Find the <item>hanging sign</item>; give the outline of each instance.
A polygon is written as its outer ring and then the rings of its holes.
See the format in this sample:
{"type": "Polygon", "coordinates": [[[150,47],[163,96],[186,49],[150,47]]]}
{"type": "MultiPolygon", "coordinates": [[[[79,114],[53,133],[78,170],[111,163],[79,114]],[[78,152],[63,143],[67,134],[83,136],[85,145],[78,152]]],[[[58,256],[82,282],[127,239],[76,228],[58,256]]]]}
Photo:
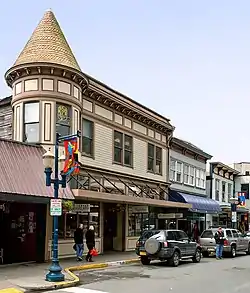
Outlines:
{"type": "Polygon", "coordinates": [[[65,155],[65,162],[63,171],[65,175],[76,174],[80,173],[79,172],[78,152],[78,146],[77,137],[75,137],[64,141],[65,155]]]}
{"type": "Polygon", "coordinates": [[[133,214],[134,212],[134,214],[137,213],[148,213],[149,211],[148,206],[130,206],[129,208],[129,212],[133,214]]]}
{"type": "Polygon", "coordinates": [[[90,204],[74,204],[74,207],[72,211],[70,212],[75,213],[89,213],[90,211],[90,204]]]}
{"type": "Polygon", "coordinates": [[[60,199],[51,199],[50,202],[50,215],[53,216],[61,216],[62,214],[62,200],[60,199]]]}

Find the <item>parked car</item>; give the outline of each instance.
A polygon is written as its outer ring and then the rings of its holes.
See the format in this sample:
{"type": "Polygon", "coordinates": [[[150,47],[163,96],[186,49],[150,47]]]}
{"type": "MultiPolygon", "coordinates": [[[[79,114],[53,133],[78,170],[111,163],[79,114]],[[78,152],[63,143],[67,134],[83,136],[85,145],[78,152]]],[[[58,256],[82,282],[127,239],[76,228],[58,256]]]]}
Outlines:
{"type": "MultiPolygon", "coordinates": [[[[235,257],[236,256],[238,252],[245,252],[250,255],[250,238],[238,231],[239,230],[228,228],[224,228],[221,230],[223,230],[225,238],[224,243],[224,254],[229,254],[233,257],[235,257]]],[[[202,253],[204,257],[209,256],[210,254],[214,255],[215,253],[216,247],[216,243],[214,237],[218,229],[214,228],[206,230],[201,234],[200,240],[200,244],[202,249],[202,253]]]]}
{"type": "Polygon", "coordinates": [[[194,263],[199,263],[201,259],[201,247],[197,243],[190,240],[185,232],[180,230],[151,230],[147,231],[144,231],[141,236],[138,240],[136,246],[136,254],[140,257],[142,265],[149,265],[151,260],[168,261],[171,266],[177,267],[181,260],[192,259],[194,263]]]}

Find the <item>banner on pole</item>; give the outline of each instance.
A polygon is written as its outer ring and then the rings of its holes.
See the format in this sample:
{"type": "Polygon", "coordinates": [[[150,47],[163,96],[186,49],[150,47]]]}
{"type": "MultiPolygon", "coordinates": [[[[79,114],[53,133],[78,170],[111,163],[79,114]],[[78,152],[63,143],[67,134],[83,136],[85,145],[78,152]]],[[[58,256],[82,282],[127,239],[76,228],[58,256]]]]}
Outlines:
{"type": "Polygon", "coordinates": [[[78,142],[77,137],[75,137],[64,141],[65,155],[65,162],[64,169],[63,171],[65,175],[78,174],[79,172],[78,152],[78,142]]]}

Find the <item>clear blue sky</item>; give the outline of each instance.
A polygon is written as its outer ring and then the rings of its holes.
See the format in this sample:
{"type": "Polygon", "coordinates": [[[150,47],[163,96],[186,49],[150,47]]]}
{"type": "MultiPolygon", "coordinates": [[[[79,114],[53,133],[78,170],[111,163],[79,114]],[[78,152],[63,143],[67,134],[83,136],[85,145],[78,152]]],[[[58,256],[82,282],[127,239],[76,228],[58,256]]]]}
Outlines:
{"type": "MultiPolygon", "coordinates": [[[[2,40],[0,50],[0,71],[2,76],[13,63],[46,10],[52,8],[83,71],[98,79],[169,118],[176,127],[175,135],[195,144],[214,156],[214,160],[219,160],[225,163],[231,163],[235,161],[250,161],[250,38],[250,0],[212,0],[208,1],[196,0],[116,0],[40,1],[24,1],[15,1],[10,5],[5,1],[1,2],[0,34],[2,40]]],[[[5,96],[10,93],[2,77],[0,84],[0,96],[5,96]]]]}

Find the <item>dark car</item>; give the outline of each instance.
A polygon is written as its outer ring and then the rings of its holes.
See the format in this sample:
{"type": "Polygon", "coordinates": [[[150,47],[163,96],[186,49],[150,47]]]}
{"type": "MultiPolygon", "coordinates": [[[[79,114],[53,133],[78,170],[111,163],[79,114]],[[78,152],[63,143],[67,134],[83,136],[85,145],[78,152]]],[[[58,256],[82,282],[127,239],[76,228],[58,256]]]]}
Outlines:
{"type": "Polygon", "coordinates": [[[141,236],[137,242],[136,247],[136,254],[140,256],[142,265],[148,265],[152,259],[153,260],[168,261],[170,265],[174,266],[174,267],[178,266],[181,260],[192,259],[192,261],[196,263],[200,262],[201,258],[201,247],[197,243],[190,240],[185,232],[181,230],[152,230],[150,231],[144,231],[141,236]]]}

